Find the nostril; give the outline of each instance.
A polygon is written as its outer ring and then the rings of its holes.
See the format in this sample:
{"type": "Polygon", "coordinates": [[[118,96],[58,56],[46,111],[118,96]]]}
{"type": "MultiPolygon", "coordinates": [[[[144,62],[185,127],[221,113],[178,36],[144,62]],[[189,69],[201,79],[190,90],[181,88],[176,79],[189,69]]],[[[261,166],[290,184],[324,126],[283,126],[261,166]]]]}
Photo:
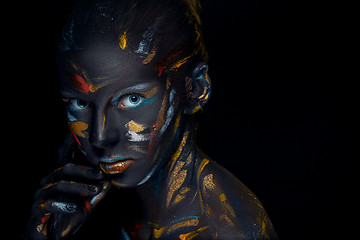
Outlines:
{"type": "Polygon", "coordinates": [[[108,136],[104,136],[104,134],[100,134],[100,136],[93,137],[91,141],[90,139],[91,146],[92,145],[97,148],[105,148],[114,145],[118,140],[117,138],[108,136]]]}
{"type": "Polygon", "coordinates": [[[90,137],[90,143],[95,147],[101,149],[115,145],[118,141],[119,140],[117,136],[114,134],[106,134],[102,132],[102,133],[97,134],[90,137]]]}

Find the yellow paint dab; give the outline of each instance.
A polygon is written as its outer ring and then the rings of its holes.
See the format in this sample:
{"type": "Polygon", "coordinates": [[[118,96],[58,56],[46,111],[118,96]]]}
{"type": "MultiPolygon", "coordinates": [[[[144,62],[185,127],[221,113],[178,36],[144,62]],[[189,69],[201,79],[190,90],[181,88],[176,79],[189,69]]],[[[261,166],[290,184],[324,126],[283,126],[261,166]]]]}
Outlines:
{"type": "Polygon", "coordinates": [[[158,91],[158,87],[156,87],[152,88],[152,89],[148,91],[143,93],[143,94],[146,98],[150,98],[154,96],[158,91]]]}
{"type": "Polygon", "coordinates": [[[137,133],[143,131],[145,128],[145,126],[141,124],[137,123],[132,120],[125,125],[129,130],[130,130],[137,133]]]}
{"type": "Polygon", "coordinates": [[[219,197],[220,199],[220,200],[222,203],[226,201],[226,199],[227,199],[225,194],[223,192],[222,195],[221,193],[219,197]]]}
{"type": "Polygon", "coordinates": [[[208,226],[204,226],[198,229],[199,230],[194,231],[184,234],[180,234],[179,237],[181,240],[191,240],[195,238],[198,234],[208,228],[210,227],[208,226]]]}
{"type": "Polygon", "coordinates": [[[126,32],[127,34],[126,30],[119,38],[119,45],[122,50],[124,50],[126,48],[127,44],[127,39],[126,32]]]}
{"type": "Polygon", "coordinates": [[[144,63],[145,65],[150,63],[153,58],[154,58],[156,54],[156,50],[158,49],[154,48],[151,50],[151,51],[143,61],[143,65],[144,63]]]}
{"type": "Polygon", "coordinates": [[[83,122],[78,121],[76,122],[69,122],[69,124],[72,129],[76,135],[82,137],[86,137],[86,133],[82,132],[86,130],[87,130],[88,126],[88,124],[83,122]]]}
{"type": "Polygon", "coordinates": [[[168,228],[167,233],[170,233],[180,228],[184,227],[197,226],[199,223],[199,219],[197,218],[188,220],[178,223],[177,223],[168,228]]]}
{"type": "Polygon", "coordinates": [[[160,229],[155,229],[154,227],[154,237],[156,238],[160,238],[165,229],[165,227],[161,227],[160,229]]]}
{"type": "Polygon", "coordinates": [[[209,174],[205,176],[203,180],[203,184],[205,192],[207,191],[205,190],[210,190],[210,191],[214,190],[216,186],[213,181],[213,174],[209,174]]]}
{"type": "Polygon", "coordinates": [[[181,115],[180,111],[176,119],[174,126],[173,134],[175,135],[180,123],[181,115]]]}

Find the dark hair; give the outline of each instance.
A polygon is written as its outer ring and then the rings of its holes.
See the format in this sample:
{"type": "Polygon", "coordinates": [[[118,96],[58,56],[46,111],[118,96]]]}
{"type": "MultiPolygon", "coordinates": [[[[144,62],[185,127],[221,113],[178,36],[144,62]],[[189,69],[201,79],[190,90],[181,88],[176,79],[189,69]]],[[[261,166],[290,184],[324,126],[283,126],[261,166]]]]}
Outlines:
{"type": "Polygon", "coordinates": [[[59,45],[59,52],[61,53],[73,50],[80,50],[86,45],[88,41],[100,39],[104,41],[117,44],[126,51],[130,51],[142,57],[144,65],[155,60],[155,69],[160,77],[165,72],[169,74],[179,70],[189,73],[186,69],[191,70],[200,62],[207,62],[207,54],[204,46],[200,27],[201,23],[199,14],[200,6],[199,0],[80,0],[69,17],[68,21],[63,30],[59,45]],[[157,55],[152,60],[153,53],[157,55]]]}

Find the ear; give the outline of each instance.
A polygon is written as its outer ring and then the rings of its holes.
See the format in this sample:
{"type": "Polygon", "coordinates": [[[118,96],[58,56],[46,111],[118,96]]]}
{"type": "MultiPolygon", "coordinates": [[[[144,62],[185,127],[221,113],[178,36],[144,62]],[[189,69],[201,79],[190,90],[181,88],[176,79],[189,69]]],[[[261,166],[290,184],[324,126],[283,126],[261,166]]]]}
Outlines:
{"type": "Polygon", "coordinates": [[[186,105],[184,111],[185,114],[193,114],[199,110],[205,105],[209,98],[211,93],[211,83],[210,79],[208,75],[208,67],[206,63],[199,63],[195,68],[192,73],[191,77],[186,77],[186,100],[187,98],[186,105]]]}

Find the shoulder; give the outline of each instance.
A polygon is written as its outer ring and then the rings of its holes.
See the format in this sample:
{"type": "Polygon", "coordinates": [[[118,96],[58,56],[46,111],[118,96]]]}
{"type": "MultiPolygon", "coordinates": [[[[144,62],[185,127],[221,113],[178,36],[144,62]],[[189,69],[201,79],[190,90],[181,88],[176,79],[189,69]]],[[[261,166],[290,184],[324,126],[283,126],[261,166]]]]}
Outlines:
{"type": "Polygon", "coordinates": [[[196,166],[197,176],[197,182],[203,213],[213,233],[221,239],[277,239],[271,223],[262,205],[256,196],[239,180],[227,170],[212,160],[199,153],[196,166]]]}

